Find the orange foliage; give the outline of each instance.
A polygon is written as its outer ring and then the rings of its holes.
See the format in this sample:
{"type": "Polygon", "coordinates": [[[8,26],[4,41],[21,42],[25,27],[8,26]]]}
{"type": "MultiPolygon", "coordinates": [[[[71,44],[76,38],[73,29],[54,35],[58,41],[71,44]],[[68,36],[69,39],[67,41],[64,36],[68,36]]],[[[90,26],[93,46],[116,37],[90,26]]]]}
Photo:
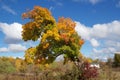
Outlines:
{"type": "Polygon", "coordinates": [[[84,40],[82,39],[80,40],[79,41],[79,45],[83,45],[84,44],[84,40]]]}
{"type": "Polygon", "coordinates": [[[66,18],[62,17],[61,19],[60,17],[57,24],[58,30],[60,34],[61,39],[64,39],[66,43],[70,40],[74,41],[73,40],[72,38],[71,40],[71,37],[75,31],[75,24],[76,26],[75,22],[73,22],[70,18],[66,18]]]}
{"type": "Polygon", "coordinates": [[[43,45],[44,50],[45,49],[49,47],[49,43],[45,43],[45,45],[43,45]]]}

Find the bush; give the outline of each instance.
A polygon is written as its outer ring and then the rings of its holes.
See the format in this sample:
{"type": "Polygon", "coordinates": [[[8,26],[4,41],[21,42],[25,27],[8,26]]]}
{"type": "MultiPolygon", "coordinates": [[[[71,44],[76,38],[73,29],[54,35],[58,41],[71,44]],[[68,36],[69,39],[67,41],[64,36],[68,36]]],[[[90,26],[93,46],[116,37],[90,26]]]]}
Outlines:
{"type": "Polygon", "coordinates": [[[85,62],[81,65],[80,70],[80,74],[79,79],[82,80],[88,80],[92,78],[96,78],[98,75],[98,69],[95,67],[90,67],[90,63],[86,62],[85,62]]]}

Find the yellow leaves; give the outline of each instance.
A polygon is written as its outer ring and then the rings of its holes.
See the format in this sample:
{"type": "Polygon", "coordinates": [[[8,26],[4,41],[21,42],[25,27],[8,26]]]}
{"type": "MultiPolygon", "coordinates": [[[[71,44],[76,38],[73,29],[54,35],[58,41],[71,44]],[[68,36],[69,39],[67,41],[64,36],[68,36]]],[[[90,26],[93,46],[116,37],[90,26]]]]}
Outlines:
{"type": "Polygon", "coordinates": [[[21,67],[22,60],[20,59],[16,59],[15,62],[15,66],[17,70],[18,72],[21,67]]]}
{"type": "Polygon", "coordinates": [[[60,40],[59,35],[56,35],[55,38],[56,41],[59,41],[60,40]]]}
{"type": "Polygon", "coordinates": [[[69,33],[71,34],[75,33],[75,32],[74,28],[73,30],[70,30],[69,33]]]}
{"type": "Polygon", "coordinates": [[[78,57],[81,59],[85,58],[84,57],[81,52],[80,54],[79,52],[78,57]]]}
{"type": "Polygon", "coordinates": [[[34,61],[34,57],[36,52],[36,48],[30,48],[26,50],[25,53],[25,61],[28,63],[33,63],[34,61]]]}
{"type": "Polygon", "coordinates": [[[60,36],[58,32],[58,29],[57,28],[53,28],[52,30],[53,34],[55,40],[58,41],[60,40],[60,36]]]}
{"type": "Polygon", "coordinates": [[[45,49],[48,48],[49,44],[50,43],[45,43],[45,45],[43,45],[44,50],[45,49]]]}
{"type": "Polygon", "coordinates": [[[47,38],[47,34],[44,33],[42,37],[41,42],[45,42],[46,38],[47,38]]]}
{"type": "Polygon", "coordinates": [[[52,37],[57,41],[61,40],[60,39],[60,36],[59,36],[57,28],[53,28],[52,30],[47,30],[47,32],[43,34],[42,39],[42,40],[40,41],[45,42],[46,38],[51,37],[52,37]]]}
{"type": "Polygon", "coordinates": [[[48,30],[47,33],[50,37],[51,36],[53,35],[53,32],[50,30],[48,30]]]}
{"type": "Polygon", "coordinates": [[[56,27],[52,29],[52,32],[57,33],[58,33],[58,29],[56,27]]]}
{"type": "Polygon", "coordinates": [[[60,37],[58,33],[54,33],[53,35],[55,40],[58,41],[60,40],[60,37]]]}
{"type": "Polygon", "coordinates": [[[49,64],[45,64],[45,67],[48,68],[49,66],[49,64]]]}
{"type": "Polygon", "coordinates": [[[85,60],[83,61],[90,63],[92,63],[92,59],[90,58],[85,58],[85,60]]]}

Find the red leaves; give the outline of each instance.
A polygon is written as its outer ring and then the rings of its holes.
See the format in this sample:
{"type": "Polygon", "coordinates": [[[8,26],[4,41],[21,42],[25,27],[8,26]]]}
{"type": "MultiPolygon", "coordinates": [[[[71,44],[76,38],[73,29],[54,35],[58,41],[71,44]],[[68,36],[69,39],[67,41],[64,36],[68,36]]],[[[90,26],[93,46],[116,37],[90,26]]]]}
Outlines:
{"type": "Polygon", "coordinates": [[[86,62],[85,61],[82,65],[81,69],[82,73],[81,75],[80,75],[82,80],[85,80],[83,79],[87,80],[91,78],[94,78],[98,76],[98,71],[96,67],[90,67],[90,63],[86,62]]]}

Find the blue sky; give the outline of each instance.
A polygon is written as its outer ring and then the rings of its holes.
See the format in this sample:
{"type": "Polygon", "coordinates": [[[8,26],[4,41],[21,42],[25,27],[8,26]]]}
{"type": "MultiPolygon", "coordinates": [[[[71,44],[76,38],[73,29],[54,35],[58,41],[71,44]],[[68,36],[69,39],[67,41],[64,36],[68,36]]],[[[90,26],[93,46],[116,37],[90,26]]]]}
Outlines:
{"type": "Polygon", "coordinates": [[[52,13],[56,20],[57,21],[59,17],[69,17],[76,22],[76,30],[81,37],[85,40],[85,43],[82,48],[81,51],[85,56],[90,57],[95,59],[98,58],[104,60],[109,57],[113,57],[114,52],[119,52],[120,50],[120,37],[119,39],[120,33],[120,0],[0,0],[0,56],[4,56],[23,57],[24,55],[24,51],[29,47],[37,45],[37,42],[34,42],[30,41],[26,42],[22,41],[21,33],[22,29],[22,27],[21,29],[22,24],[26,23],[26,20],[23,20],[21,16],[23,12],[24,13],[27,10],[33,9],[34,6],[37,5],[48,8],[52,13]]]}

